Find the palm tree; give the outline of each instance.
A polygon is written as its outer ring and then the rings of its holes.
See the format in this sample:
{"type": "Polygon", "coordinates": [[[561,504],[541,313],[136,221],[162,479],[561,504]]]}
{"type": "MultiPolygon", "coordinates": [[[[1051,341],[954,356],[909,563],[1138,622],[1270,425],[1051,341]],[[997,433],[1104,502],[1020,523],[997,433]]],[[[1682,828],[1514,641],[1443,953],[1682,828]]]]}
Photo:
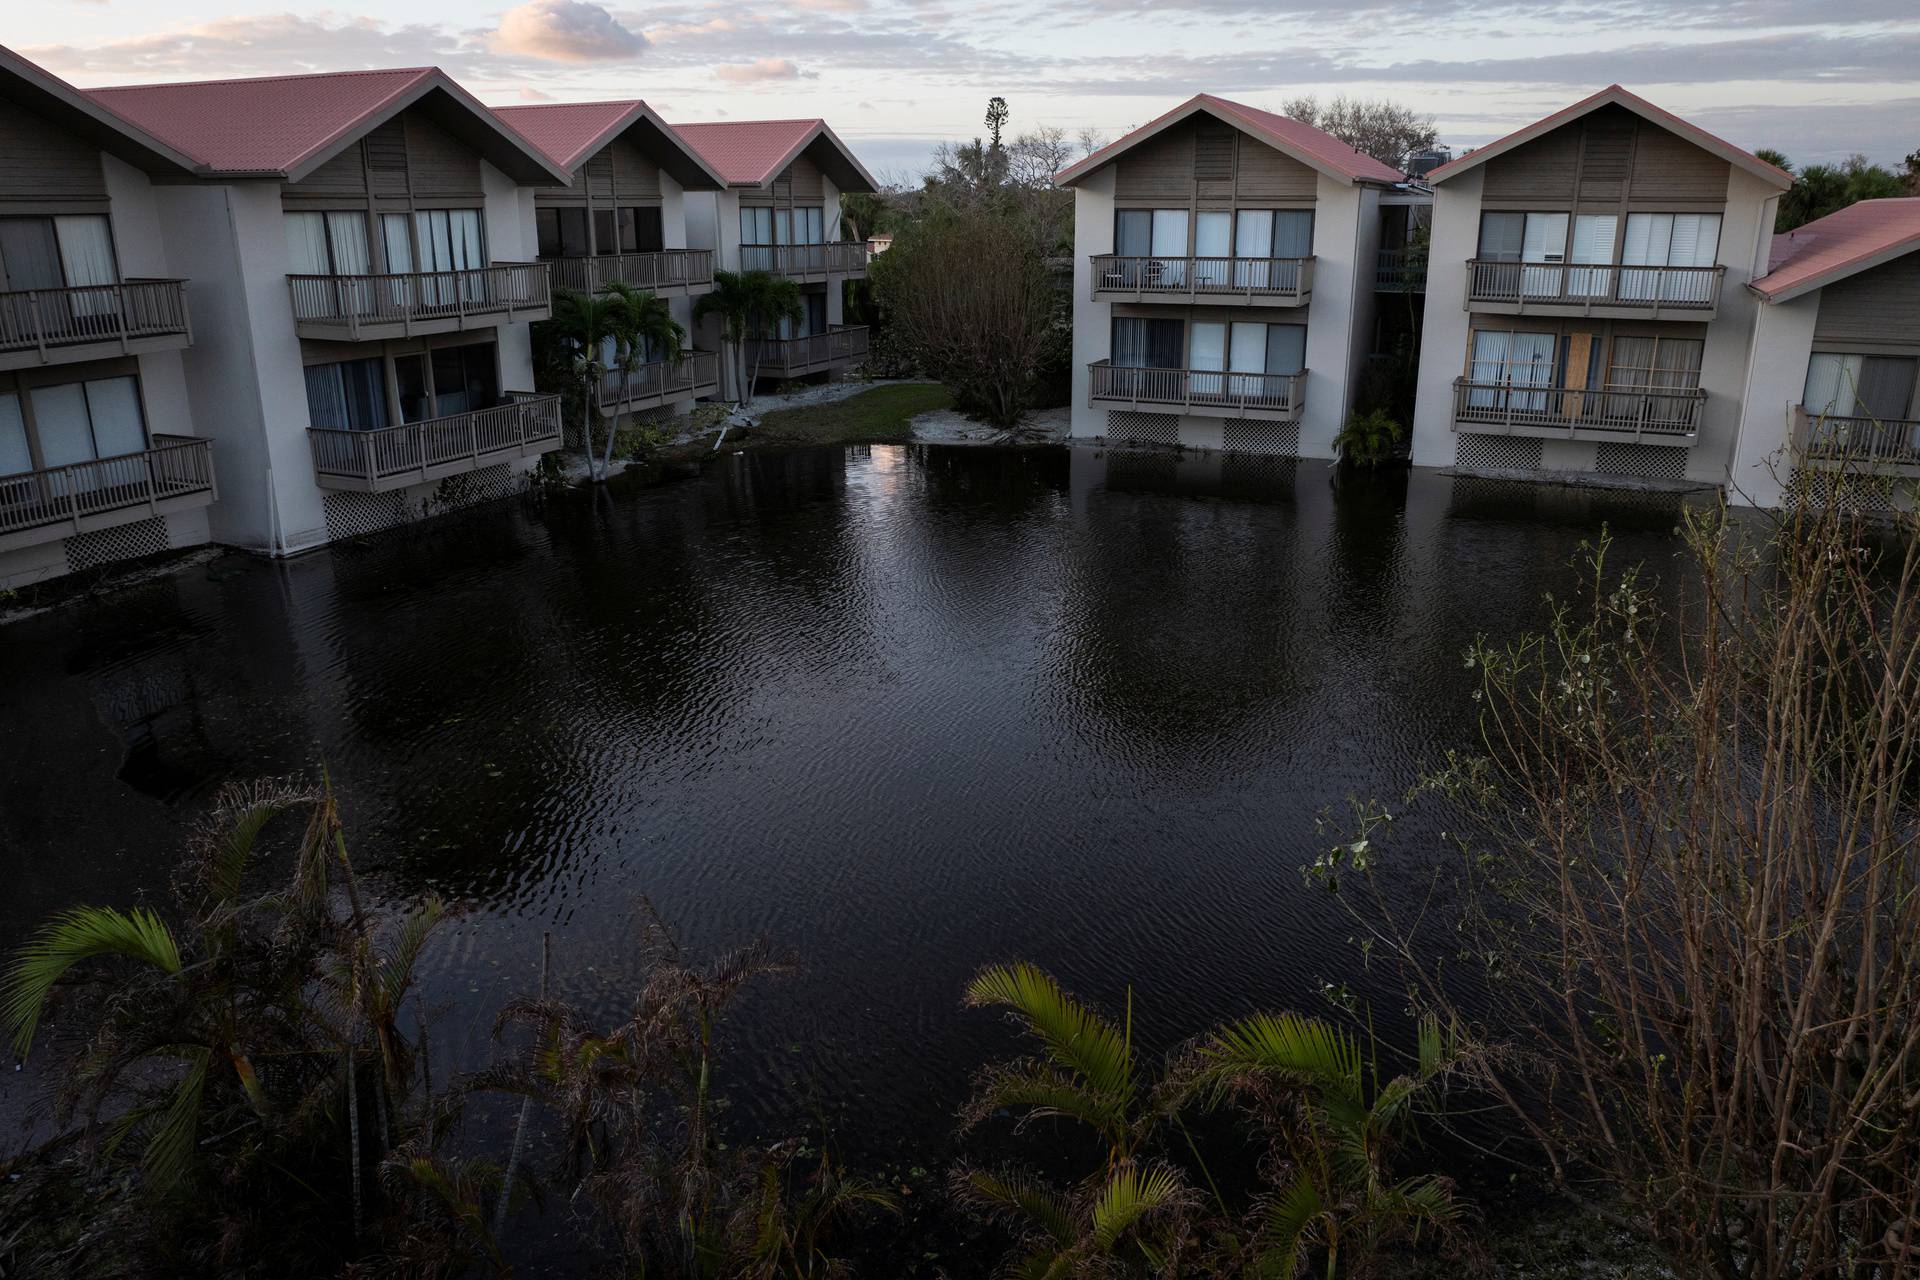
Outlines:
{"type": "Polygon", "coordinates": [[[592,423],[600,417],[604,383],[611,363],[608,354],[617,351],[631,319],[630,309],[624,298],[606,293],[589,295],[562,288],[553,291],[551,318],[546,322],[567,352],[566,372],[583,397],[582,446],[588,458],[591,479],[605,479],[598,468],[592,423]]]}
{"type": "MultiPolygon", "coordinates": [[[[93,1096],[95,1109],[126,1077],[142,1081],[157,1070],[173,1081],[157,1100],[135,1104],[114,1123],[117,1135],[146,1134],[142,1164],[151,1187],[162,1191],[183,1179],[195,1165],[202,1115],[226,1079],[257,1118],[274,1111],[254,1058],[302,1036],[309,1021],[301,990],[306,973],[294,963],[278,963],[240,924],[248,905],[241,897],[243,877],[261,833],[280,814],[317,803],[316,793],[270,783],[223,791],[213,819],[196,840],[194,931],[185,941],[151,910],[80,907],[56,917],[18,952],[0,984],[0,1020],[20,1057],[31,1050],[42,1014],[56,987],[82,964],[117,961],[104,976],[110,993],[101,1024],[70,1081],[93,1096]]],[[[328,883],[323,850],[310,834],[296,864],[293,886],[280,900],[294,929],[310,928],[328,883]]]]}
{"type": "Polygon", "coordinates": [[[1355,1273],[1395,1242],[1427,1232],[1451,1235],[1464,1214],[1448,1179],[1428,1174],[1393,1180],[1389,1157],[1409,1126],[1418,1100],[1449,1074],[1473,1059],[1477,1051],[1430,1017],[1420,1023],[1415,1070],[1381,1083],[1377,1065],[1369,1070],[1356,1039],[1322,1018],[1261,1014],[1237,1021],[1213,1032],[1172,1072],[1167,1095],[1177,1102],[1195,1098],[1214,1106],[1235,1098],[1243,1101],[1274,1137],[1289,1179],[1263,1203],[1242,1266],[1249,1273],[1289,1280],[1306,1264],[1318,1259],[1327,1278],[1355,1273]]]}
{"type": "Polygon", "coordinates": [[[723,319],[723,339],[733,360],[736,404],[742,407],[750,400],[760,361],[756,358],[750,370],[745,350],[748,337],[776,330],[782,320],[799,323],[806,315],[797,283],[762,270],[739,272],[715,271],[713,289],[696,300],[693,313],[696,321],[714,313],[723,319]]]}
{"type": "MultiPolygon", "coordinates": [[[[674,318],[667,303],[650,292],[638,289],[622,280],[605,285],[603,295],[621,303],[613,339],[615,346],[614,368],[622,377],[622,404],[631,399],[632,375],[645,363],[663,363],[668,370],[680,361],[687,332],[674,318]]],[[[621,415],[616,414],[608,427],[601,469],[603,474],[610,472],[612,450],[621,415]]]]}
{"type": "Polygon", "coordinates": [[[1026,1173],[962,1167],[953,1181],[957,1197],[984,1215],[1013,1225],[1023,1252],[1009,1270],[1018,1276],[1065,1277],[1089,1273],[1150,1276],[1178,1274],[1192,1197],[1180,1173],[1167,1163],[1140,1160],[1138,1152],[1159,1119],[1140,1080],[1131,1037],[1130,999],[1127,1021],[1118,1027],[1064,992],[1050,975],[1028,963],[985,968],[967,987],[966,1005],[1011,1009],[1016,1024],[1039,1042],[1040,1054],[986,1069],[962,1118],[969,1128],[1004,1110],[1019,1113],[1021,1127],[1044,1117],[1073,1119],[1091,1130],[1106,1148],[1104,1167],[1069,1190],[1061,1191],[1026,1173]]]}

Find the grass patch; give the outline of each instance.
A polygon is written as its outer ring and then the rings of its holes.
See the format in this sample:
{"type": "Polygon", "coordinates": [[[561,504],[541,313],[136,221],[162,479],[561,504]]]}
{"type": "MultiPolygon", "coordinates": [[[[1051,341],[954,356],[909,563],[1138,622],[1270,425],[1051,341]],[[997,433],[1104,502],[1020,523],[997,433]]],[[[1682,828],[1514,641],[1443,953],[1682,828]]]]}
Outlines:
{"type": "Polygon", "coordinates": [[[872,388],[836,402],[779,409],[766,414],[750,436],[757,443],[823,444],[904,441],[909,433],[911,419],[921,413],[952,408],[952,399],[946,388],[931,384],[899,384],[872,388]]]}

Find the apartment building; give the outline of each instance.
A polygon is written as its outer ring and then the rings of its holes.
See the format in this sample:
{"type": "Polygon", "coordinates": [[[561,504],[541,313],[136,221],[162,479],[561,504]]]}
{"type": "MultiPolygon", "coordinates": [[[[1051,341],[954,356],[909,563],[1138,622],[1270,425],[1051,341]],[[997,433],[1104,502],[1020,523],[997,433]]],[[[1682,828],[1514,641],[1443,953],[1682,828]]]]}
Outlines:
{"type": "MultiPolygon", "coordinates": [[[[844,283],[866,277],[868,254],[866,243],[845,238],[840,207],[842,193],[875,193],[878,184],[823,119],[679,124],[673,128],[726,182],[722,190],[687,194],[689,246],[712,251],[718,271],[765,271],[795,281],[801,288],[804,313],[798,321],[782,321],[774,331],[752,335],[747,361],[764,382],[843,372],[863,359],[868,349],[867,327],[844,325],[844,283]]],[[[700,347],[718,350],[721,324],[714,317],[700,330],[700,347]]]]}
{"type": "Polygon", "coordinates": [[[159,215],[158,184],[189,179],[197,167],[191,157],[103,109],[86,95],[0,48],[0,255],[0,590],[135,555],[207,542],[208,508],[216,496],[211,440],[197,430],[181,356],[196,342],[188,282],[177,277],[159,215]]]}
{"type": "Polygon", "coordinates": [[[1843,500],[1870,508],[1893,503],[1912,507],[1913,481],[1920,477],[1920,248],[1920,198],[1863,201],[1772,239],[1770,269],[1749,287],[1757,306],[1729,499],[1738,505],[1781,506],[1787,486],[1827,476],[1842,468],[1876,473],[1895,482],[1884,486],[1850,485],[1843,500]]]}
{"type": "Polygon", "coordinates": [[[1055,182],[1076,191],[1072,436],[1328,458],[1353,401],[1364,358],[1371,349],[1380,273],[1382,195],[1396,192],[1412,203],[1403,174],[1309,125],[1203,93],[1056,175],[1055,182]]]}
{"type": "MultiPolygon", "coordinates": [[[[714,250],[688,247],[686,192],[718,192],[726,186],[721,176],[642,100],[497,108],[495,113],[541,149],[572,177],[565,187],[543,187],[534,192],[537,258],[548,265],[552,286],[591,294],[617,281],[663,298],[691,339],[693,299],[713,287],[714,250]]],[[[684,413],[697,398],[718,394],[721,362],[716,347],[699,348],[690,341],[676,361],[648,357],[637,370],[610,373],[601,396],[602,413],[610,415],[663,410],[684,413]]]]}
{"type": "Polygon", "coordinates": [[[1430,172],[1434,201],[1413,453],[1415,464],[1540,475],[1584,474],[1724,484],[1734,461],[1760,298],[1747,286],[1766,273],[1777,200],[1791,176],[1615,85],[1430,172]]]}
{"type": "Polygon", "coordinates": [[[536,260],[534,191],[571,177],[436,68],[412,68],[98,89],[87,96],[195,159],[199,180],[157,189],[160,220],[176,271],[194,278],[198,331],[184,364],[196,418],[214,442],[221,501],[211,510],[211,535],[221,543],[283,556],[517,489],[541,454],[561,445],[558,398],[533,394],[529,324],[550,314],[548,269],[536,260]]]}

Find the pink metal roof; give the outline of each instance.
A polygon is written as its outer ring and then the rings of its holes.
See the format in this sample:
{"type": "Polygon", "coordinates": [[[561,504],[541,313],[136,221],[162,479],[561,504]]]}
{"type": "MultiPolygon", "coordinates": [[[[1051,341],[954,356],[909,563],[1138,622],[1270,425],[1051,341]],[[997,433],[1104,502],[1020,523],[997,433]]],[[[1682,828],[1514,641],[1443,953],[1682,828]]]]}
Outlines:
{"type": "Polygon", "coordinates": [[[560,167],[571,171],[596,152],[622,127],[646,106],[640,99],[602,102],[542,104],[493,108],[494,113],[545,152],[560,167]]]}
{"type": "Polygon", "coordinates": [[[823,119],[799,119],[679,124],[672,126],[731,186],[761,186],[772,180],[824,125],[823,119]]]}
{"type": "Polygon", "coordinates": [[[1354,182],[1397,183],[1405,180],[1405,174],[1357,150],[1322,130],[1293,119],[1208,94],[1199,94],[1159,117],[1059,172],[1053,179],[1060,185],[1071,184],[1125,151],[1203,109],[1321,171],[1354,182]]]}
{"type": "Polygon", "coordinates": [[[444,125],[517,181],[540,183],[564,181],[567,175],[538,148],[498,118],[438,68],[418,67],[241,79],[110,87],[85,91],[92,100],[189,155],[212,173],[279,176],[297,181],[363,134],[406,108],[419,103],[444,125]]]}
{"type": "Polygon", "coordinates": [[[1436,184],[1519,146],[1608,104],[1622,107],[1783,189],[1793,184],[1792,175],[1632,93],[1615,83],[1567,107],[1432,170],[1427,176],[1429,184],[1436,184]]]}
{"type": "Polygon", "coordinates": [[[286,172],[297,169],[302,161],[353,132],[356,125],[438,73],[434,68],[399,69],[100,88],[87,91],[99,102],[217,170],[244,173],[286,172]]]}
{"type": "Polygon", "coordinates": [[[1769,273],[1751,284],[1753,290],[1769,301],[1781,302],[1908,252],[1920,251],[1920,197],[1867,200],[1846,207],[1786,234],[1774,236],[1769,273]]]}

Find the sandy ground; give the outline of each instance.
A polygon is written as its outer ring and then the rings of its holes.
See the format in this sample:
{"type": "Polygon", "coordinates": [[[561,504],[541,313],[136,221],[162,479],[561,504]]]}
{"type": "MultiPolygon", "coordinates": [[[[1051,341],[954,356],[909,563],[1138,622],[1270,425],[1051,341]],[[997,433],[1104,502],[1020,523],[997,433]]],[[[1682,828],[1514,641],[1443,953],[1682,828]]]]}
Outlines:
{"type": "MultiPolygon", "coordinates": [[[[911,422],[912,438],[918,442],[971,445],[995,445],[1015,442],[1005,431],[971,419],[953,410],[940,410],[917,415],[911,422]]],[[[1069,432],[1070,408],[1062,407],[1031,413],[1024,421],[1017,440],[1021,443],[1056,443],[1064,440],[1069,432]]]]}

